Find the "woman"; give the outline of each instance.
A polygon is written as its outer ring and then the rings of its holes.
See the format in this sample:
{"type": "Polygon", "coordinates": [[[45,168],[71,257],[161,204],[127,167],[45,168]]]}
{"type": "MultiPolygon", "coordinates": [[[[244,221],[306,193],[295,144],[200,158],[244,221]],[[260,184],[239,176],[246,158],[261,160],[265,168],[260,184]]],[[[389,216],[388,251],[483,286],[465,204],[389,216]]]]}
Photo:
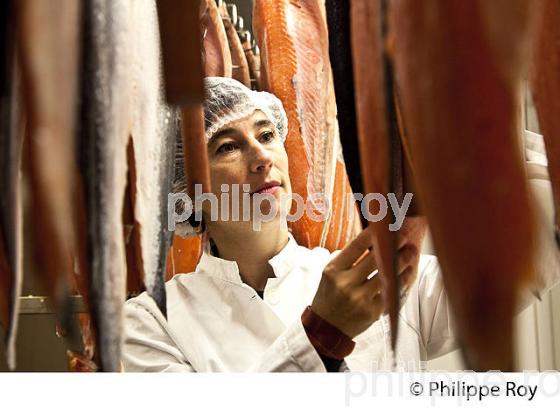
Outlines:
{"type": "MultiPolygon", "coordinates": [[[[384,317],[378,275],[372,275],[376,268],[373,255],[368,252],[370,231],[365,230],[341,251],[334,254],[323,248],[308,249],[298,245],[286,229],[284,196],[291,193],[287,154],[283,145],[287,132],[287,119],[279,99],[267,93],[252,91],[233,79],[211,77],[206,79],[205,123],[212,189],[217,198],[226,190],[229,195],[229,207],[240,204],[242,213],[249,211],[249,219],[215,218],[210,201],[203,202],[202,215],[210,240],[194,273],[177,275],[167,283],[167,321],[145,293],[126,302],[126,317],[123,364],[126,371],[339,371],[345,370],[368,371],[392,368],[388,318],[384,317]],[[247,194],[252,200],[259,194],[267,194],[269,201],[243,201],[243,189],[233,190],[235,184],[248,186],[247,194]],[[255,219],[259,213],[269,215],[271,209],[278,210],[255,230],[255,219]]],[[[436,258],[421,254],[412,246],[400,247],[398,258],[401,285],[409,290],[409,296],[400,313],[396,361],[398,368],[412,371],[420,369],[425,361],[449,352],[457,347],[448,303],[436,258]]],[[[555,248],[551,209],[541,208],[543,266],[539,268],[540,289],[547,289],[557,282],[560,270],[559,256],[555,248]]],[[[537,178],[541,178],[545,165],[533,164],[537,178]]],[[[532,301],[532,295],[525,295],[519,309],[526,307],[532,301]]],[[[544,200],[549,208],[550,191],[544,200]]]]}

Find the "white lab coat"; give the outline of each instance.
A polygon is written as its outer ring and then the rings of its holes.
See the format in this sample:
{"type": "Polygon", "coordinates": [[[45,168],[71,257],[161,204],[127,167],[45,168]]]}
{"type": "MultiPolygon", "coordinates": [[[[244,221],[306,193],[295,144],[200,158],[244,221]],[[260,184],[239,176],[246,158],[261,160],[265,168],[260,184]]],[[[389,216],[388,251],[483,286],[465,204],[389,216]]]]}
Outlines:
{"type": "MultiPolygon", "coordinates": [[[[280,253],[270,260],[275,276],[267,281],[262,300],[250,286],[242,283],[236,263],[204,253],[194,273],[177,275],[166,284],[167,298],[167,321],[162,315],[151,298],[144,293],[126,302],[123,359],[124,371],[177,371],[190,372],[271,371],[324,372],[325,368],[319,356],[309,341],[300,321],[301,312],[313,299],[324,267],[334,255],[324,248],[308,249],[298,245],[291,236],[289,242],[280,253]]],[[[426,361],[455,350],[457,346],[448,298],[443,285],[437,258],[429,255],[421,255],[417,280],[399,314],[399,335],[395,357],[398,370],[415,371],[424,370],[426,361]]],[[[540,240],[537,273],[538,279],[536,287],[522,295],[518,308],[519,312],[557,282],[560,276],[560,257],[554,239],[552,198],[544,158],[527,146],[527,170],[538,211],[540,240]]],[[[346,358],[341,370],[362,371],[391,370],[392,360],[388,318],[383,316],[355,339],[355,350],[346,358]]]]}

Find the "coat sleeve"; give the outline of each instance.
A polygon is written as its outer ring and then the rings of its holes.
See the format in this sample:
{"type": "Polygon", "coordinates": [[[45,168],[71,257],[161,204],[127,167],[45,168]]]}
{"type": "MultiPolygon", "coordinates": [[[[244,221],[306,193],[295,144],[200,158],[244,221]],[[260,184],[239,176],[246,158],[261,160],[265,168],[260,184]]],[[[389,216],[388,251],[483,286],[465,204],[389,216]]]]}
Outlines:
{"type": "MultiPolygon", "coordinates": [[[[450,352],[458,348],[454,330],[455,325],[448,297],[445,291],[439,265],[435,257],[423,256],[417,282],[412,288],[405,309],[404,318],[408,325],[414,328],[427,355],[427,360],[433,359],[450,352]]],[[[534,207],[537,230],[536,279],[520,296],[517,308],[518,314],[533,303],[560,281],[560,255],[555,239],[553,198],[546,163],[546,157],[533,149],[539,140],[526,147],[526,166],[534,207]]],[[[534,140],[538,135],[531,136],[534,140]]]]}
{"type": "MultiPolygon", "coordinates": [[[[249,370],[252,372],[326,372],[326,369],[319,355],[308,338],[302,323],[299,317],[282,333],[255,363],[249,370]]],[[[346,366],[341,366],[340,372],[344,370],[346,366]]]]}
{"type": "Polygon", "coordinates": [[[129,300],[124,307],[125,322],[124,333],[124,342],[122,358],[123,367],[125,372],[195,372],[194,368],[184,359],[182,354],[153,313],[141,304],[129,300]]]}

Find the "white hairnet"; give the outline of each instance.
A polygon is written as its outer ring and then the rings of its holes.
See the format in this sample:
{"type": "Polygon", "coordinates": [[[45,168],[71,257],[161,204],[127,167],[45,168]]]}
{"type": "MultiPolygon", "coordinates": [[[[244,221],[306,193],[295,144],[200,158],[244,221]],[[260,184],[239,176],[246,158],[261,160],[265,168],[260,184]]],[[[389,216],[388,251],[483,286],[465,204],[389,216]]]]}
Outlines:
{"type": "Polygon", "coordinates": [[[284,143],[287,133],[287,117],[283,107],[281,101],[271,93],[265,92],[252,91],[240,82],[231,78],[217,77],[206,77],[204,81],[206,92],[206,99],[204,105],[205,127],[205,133],[207,141],[220,129],[229,123],[251,115],[256,110],[261,110],[277,129],[279,136],[284,143]]]}

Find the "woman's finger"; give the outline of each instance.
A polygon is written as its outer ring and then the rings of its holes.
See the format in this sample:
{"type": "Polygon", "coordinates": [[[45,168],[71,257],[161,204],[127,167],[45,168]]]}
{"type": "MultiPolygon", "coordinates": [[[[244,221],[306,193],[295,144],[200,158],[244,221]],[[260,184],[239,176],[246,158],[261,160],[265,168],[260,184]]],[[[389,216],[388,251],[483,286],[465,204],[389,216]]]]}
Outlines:
{"type": "Polygon", "coordinates": [[[339,269],[349,269],[359,257],[363,255],[365,251],[372,246],[371,230],[367,227],[355,238],[349,243],[346,246],[336,257],[329,262],[339,269]]]}
{"type": "Polygon", "coordinates": [[[368,295],[372,297],[374,297],[379,296],[382,289],[382,286],[381,281],[379,275],[375,275],[370,279],[366,280],[362,285],[362,290],[368,295]]]}
{"type": "Polygon", "coordinates": [[[361,283],[367,280],[368,276],[372,273],[377,269],[377,264],[375,259],[374,252],[368,251],[365,255],[355,266],[348,270],[349,271],[353,281],[357,283],[361,283]]]}

